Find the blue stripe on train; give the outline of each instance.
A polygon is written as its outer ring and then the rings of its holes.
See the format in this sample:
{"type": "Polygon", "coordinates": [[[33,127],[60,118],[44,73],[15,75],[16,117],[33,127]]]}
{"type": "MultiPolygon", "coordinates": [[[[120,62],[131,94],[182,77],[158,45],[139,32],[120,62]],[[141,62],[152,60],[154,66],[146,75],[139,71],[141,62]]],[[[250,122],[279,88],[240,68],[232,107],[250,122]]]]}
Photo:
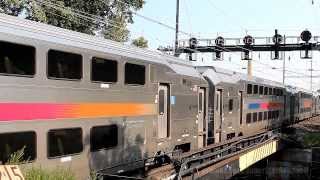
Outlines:
{"type": "Polygon", "coordinates": [[[248,108],[251,109],[259,109],[260,108],[260,104],[258,103],[253,103],[249,104],[248,108]]]}

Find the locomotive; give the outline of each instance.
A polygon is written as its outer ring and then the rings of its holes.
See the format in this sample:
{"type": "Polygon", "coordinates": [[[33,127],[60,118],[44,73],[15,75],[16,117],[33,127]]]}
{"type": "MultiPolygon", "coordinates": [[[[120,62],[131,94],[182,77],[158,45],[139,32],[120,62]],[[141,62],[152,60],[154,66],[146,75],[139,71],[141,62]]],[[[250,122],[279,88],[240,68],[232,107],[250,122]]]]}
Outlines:
{"type": "Polygon", "coordinates": [[[28,161],[27,165],[39,166],[50,169],[58,166],[76,172],[79,179],[86,179],[92,171],[101,171],[112,173],[120,173],[134,170],[145,166],[147,162],[158,154],[172,152],[178,150],[184,153],[198,150],[216,143],[222,143],[237,137],[253,135],[288,125],[319,114],[319,97],[314,97],[312,93],[294,87],[286,87],[279,83],[256,77],[249,77],[243,74],[213,67],[194,67],[190,62],[149,50],[144,50],[100,38],[2,14],[0,15],[0,161],[4,164],[13,152],[24,149],[23,159],[28,161]]]}

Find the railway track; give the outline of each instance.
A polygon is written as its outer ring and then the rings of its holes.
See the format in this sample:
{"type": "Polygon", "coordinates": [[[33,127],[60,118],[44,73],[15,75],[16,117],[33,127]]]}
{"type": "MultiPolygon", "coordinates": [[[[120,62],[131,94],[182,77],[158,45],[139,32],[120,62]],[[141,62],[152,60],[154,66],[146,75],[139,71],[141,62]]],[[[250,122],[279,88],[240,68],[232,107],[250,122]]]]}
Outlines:
{"type": "Polygon", "coordinates": [[[168,179],[166,180],[175,179],[192,179],[194,175],[200,177],[207,174],[215,169],[220,167],[227,163],[232,161],[238,158],[240,154],[251,149],[269,141],[279,138],[276,132],[269,131],[271,132],[262,133],[254,136],[248,137],[239,140],[232,141],[222,144],[216,144],[203,149],[199,151],[179,156],[173,156],[173,163],[153,170],[148,173],[146,177],[149,179],[168,179]]]}

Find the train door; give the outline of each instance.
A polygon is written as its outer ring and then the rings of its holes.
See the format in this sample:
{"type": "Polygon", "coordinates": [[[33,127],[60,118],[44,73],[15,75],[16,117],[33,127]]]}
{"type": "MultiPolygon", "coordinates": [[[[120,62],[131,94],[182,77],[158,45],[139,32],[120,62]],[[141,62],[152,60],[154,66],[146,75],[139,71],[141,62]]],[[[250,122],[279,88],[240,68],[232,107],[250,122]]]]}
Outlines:
{"type": "Polygon", "coordinates": [[[222,95],[222,90],[218,90],[217,92],[216,90],[216,109],[218,125],[219,129],[218,128],[216,132],[215,133],[215,143],[217,143],[221,142],[222,126],[222,122],[223,116],[222,118],[223,112],[223,104],[222,100],[223,102],[222,95]]]}
{"type": "Polygon", "coordinates": [[[206,127],[205,118],[206,114],[205,104],[206,104],[205,100],[206,94],[205,95],[205,90],[204,88],[200,88],[198,94],[198,148],[203,148],[205,145],[205,125],[206,127]]]}
{"type": "Polygon", "coordinates": [[[158,106],[159,104],[158,111],[158,138],[166,138],[170,136],[170,123],[169,118],[170,120],[169,111],[170,104],[169,91],[169,86],[161,84],[159,87],[158,93],[159,99],[158,106]]]}

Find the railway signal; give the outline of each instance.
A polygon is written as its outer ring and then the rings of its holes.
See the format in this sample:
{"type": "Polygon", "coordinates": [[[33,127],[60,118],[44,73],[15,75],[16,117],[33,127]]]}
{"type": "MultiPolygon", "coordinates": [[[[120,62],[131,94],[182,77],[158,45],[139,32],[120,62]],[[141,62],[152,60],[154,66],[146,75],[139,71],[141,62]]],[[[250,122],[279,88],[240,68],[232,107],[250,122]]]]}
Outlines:
{"type": "Polygon", "coordinates": [[[248,35],[243,38],[244,48],[243,47],[244,51],[242,53],[242,60],[252,60],[252,53],[250,53],[251,46],[253,45],[255,41],[253,37],[249,35],[248,35]]]}
{"type": "Polygon", "coordinates": [[[300,52],[300,58],[303,59],[311,59],[312,57],[312,52],[310,51],[311,47],[310,48],[311,44],[308,42],[311,40],[312,36],[311,32],[307,30],[306,30],[302,32],[300,36],[301,40],[304,41],[304,50],[303,48],[300,52]]]}
{"type": "Polygon", "coordinates": [[[283,58],[283,52],[279,51],[280,47],[284,40],[282,36],[283,35],[278,34],[278,30],[275,30],[275,34],[272,38],[272,40],[274,44],[274,51],[271,51],[271,59],[274,60],[282,60],[283,58]]]}
{"type": "MultiPolygon", "coordinates": [[[[218,49],[220,48],[221,49],[222,46],[224,46],[225,42],[224,38],[220,36],[215,39],[215,44],[217,48],[218,49]]],[[[214,60],[216,61],[223,60],[223,50],[218,51],[220,50],[217,50],[214,54],[214,58],[215,56],[214,60]]]]}

